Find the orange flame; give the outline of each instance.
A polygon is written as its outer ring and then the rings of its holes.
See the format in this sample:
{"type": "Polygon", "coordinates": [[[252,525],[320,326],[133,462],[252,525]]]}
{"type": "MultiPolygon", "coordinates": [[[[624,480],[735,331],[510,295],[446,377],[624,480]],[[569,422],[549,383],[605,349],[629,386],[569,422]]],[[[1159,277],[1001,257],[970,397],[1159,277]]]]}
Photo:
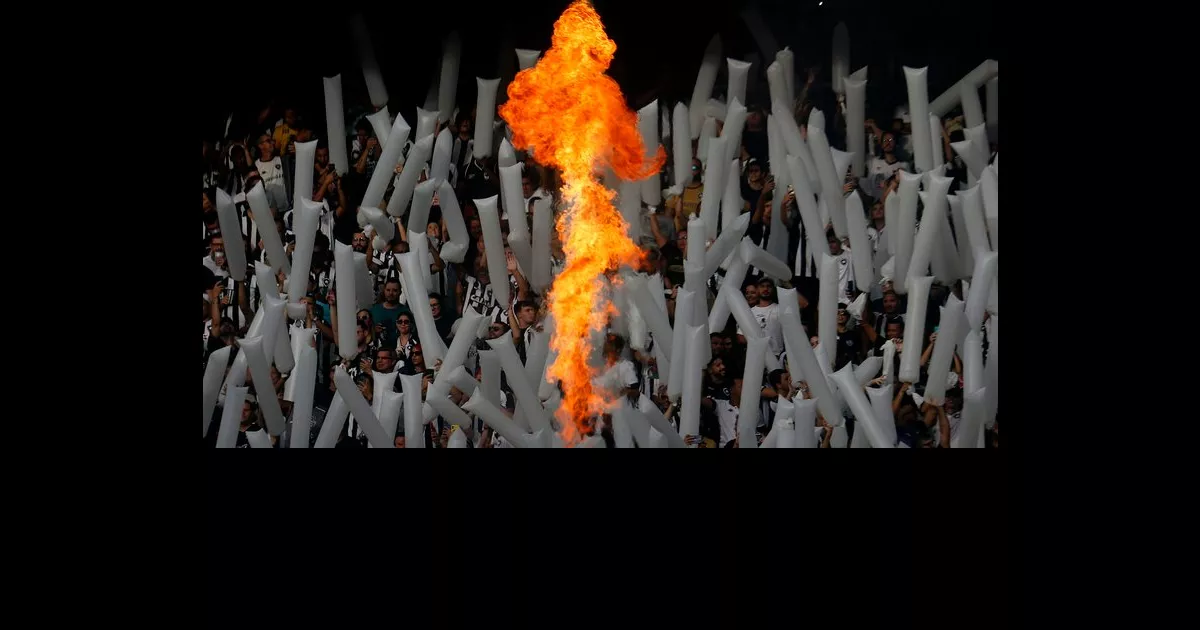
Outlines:
{"type": "Polygon", "coordinates": [[[658,171],[667,157],[661,145],[653,162],[647,164],[635,113],[628,108],[617,83],[605,74],[617,47],[606,35],[599,15],[586,0],[578,0],[570,5],[555,23],[551,47],[535,66],[519,72],[508,88],[508,101],[499,112],[513,130],[513,144],[519,149],[533,148],[538,161],[561,169],[564,197],[570,207],[557,221],[556,229],[563,238],[566,266],[556,279],[547,298],[557,326],[550,345],[559,355],[548,371],[549,378],[562,381],[564,399],[556,415],[564,428],[562,437],[569,445],[579,440],[584,421],[608,408],[602,392],[593,391],[594,371],[589,367],[590,331],[604,328],[615,307],[599,293],[603,274],[623,264],[633,266],[639,262],[642,252],[626,235],[626,222],[612,203],[613,193],[596,180],[594,173],[607,162],[623,180],[640,180],[658,171]]]}

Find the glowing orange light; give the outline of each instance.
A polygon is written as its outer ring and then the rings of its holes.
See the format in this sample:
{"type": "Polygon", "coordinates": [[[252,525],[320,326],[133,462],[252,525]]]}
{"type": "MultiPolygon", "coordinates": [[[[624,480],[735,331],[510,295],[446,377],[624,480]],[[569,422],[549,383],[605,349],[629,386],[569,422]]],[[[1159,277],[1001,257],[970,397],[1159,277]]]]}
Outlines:
{"type": "Polygon", "coordinates": [[[569,206],[555,226],[562,239],[567,265],[555,280],[547,299],[557,327],[550,346],[559,354],[547,372],[551,380],[562,380],[564,397],[556,416],[564,427],[562,438],[569,444],[579,440],[582,421],[608,407],[601,393],[593,390],[592,381],[595,374],[588,364],[591,330],[602,329],[616,308],[600,294],[603,273],[624,264],[635,267],[643,253],[626,235],[626,223],[612,203],[613,194],[594,177],[597,168],[607,163],[619,177],[630,181],[642,179],[658,171],[667,157],[661,145],[653,162],[647,164],[635,113],[628,108],[617,83],[605,74],[617,47],[606,35],[599,16],[588,2],[579,0],[570,5],[555,23],[551,47],[534,67],[519,72],[508,88],[508,100],[499,113],[513,130],[513,144],[519,149],[532,148],[538,160],[562,171],[563,195],[569,206]]]}

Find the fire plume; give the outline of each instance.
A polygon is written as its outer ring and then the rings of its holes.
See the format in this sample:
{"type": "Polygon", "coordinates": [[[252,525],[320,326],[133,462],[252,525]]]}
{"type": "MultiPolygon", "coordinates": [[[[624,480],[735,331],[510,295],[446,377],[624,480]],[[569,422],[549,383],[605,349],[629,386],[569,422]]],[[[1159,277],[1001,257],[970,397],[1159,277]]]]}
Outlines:
{"type": "Polygon", "coordinates": [[[613,194],[596,179],[595,172],[607,163],[623,180],[640,180],[658,171],[667,157],[661,145],[653,162],[647,162],[635,113],[628,108],[617,82],[605,74],[616,50],[593,6],[584,0],[578,0],[567,8],[554,25],[551,47],[536,65],[518,73],[508,88],[508,100],[499,113],[513,131],[513,144],[519,149],[531,148],[540,162],[560,169],[567,209],[558,219],[556,228],[562,240],[567,264],[555,280],[547,299],[557,327],[550,345],[559,355],[548,371],[549,379],[562,381],[563,401],[556,415],[563,426],[563,439],[569,444],[578,441],[584,420],[608,408],[602,392],[593,391],[594,370],[588,364],[591,331],[604,328],[615,308],[601,293],[603,274],[622,265],[636,265],[642,253],[627,236],[625,221],[612,202],[613,194]]]}

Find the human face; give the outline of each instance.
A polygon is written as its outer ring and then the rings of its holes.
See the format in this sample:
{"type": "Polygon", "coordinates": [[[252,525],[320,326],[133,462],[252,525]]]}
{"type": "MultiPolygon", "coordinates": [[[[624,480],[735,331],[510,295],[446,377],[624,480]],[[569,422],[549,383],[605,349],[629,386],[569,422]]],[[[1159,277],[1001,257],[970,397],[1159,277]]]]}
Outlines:
{"type": "Polygon", "coordinates": [[[363,253],[367,250],[368,240],[364,233],[356,233],[353,238],[352,242],[352,246],[355,252],[363,253]]]}
{"type": "Polygon", "coordinates": [[[901,338],[902,332],[900,325],[895,323],[889,323],[886,328],[886,338],[889,340],[897,340],[901,338]]]}
{"type": "Polygon", "coordinates": [[[360,346],[366,344],[367,335],[367,331],[360,322],[356,327],[356,341],[360,346]]]}
{"type": "Polygon", "coordinates": [[[885,218],[885,209],[883,203],[877,203],[872,206],[871,213],[871,219],[875,221],[883,221],[885,218]]]}
{"type": "Polygon", "coordinates": [[[324,147],[316,149],[314,161],[318,170],[323,170],[329,163],[329,151],[327,147],[324,147]]]}
{"type": "Polygon", "coordinates": [[[750,306],[757,305],[758,299],[758,287],[755,285],[748,285],[745,290],[745,298],[750,306]]]}
{"type": "Polygon", "coordinates": [[[390,373],[394,366],[394,362],[389,351],[380,351],[376,353],[375,368],[378,371],[382,373],[390,373]]]}
{"type": "Polygon", "coordinates": [[[710,367],[710,374],[714,380],[723,380],[726,374],[725,366],[722,359],[715,359],[710,367]]]}
{"type": "Polygon", "coordinates": [[[893,293],[887,293],[883,296],[882,300],[884,312],[889,314],[894,313],[898,305],[898,297],[893,293]]]}
{"type": "Polygon", "coordinates": [[[827,238],[830,249],[832,255],[836,256],[841,254],[842,252],[841,242],[835,237],[832,237],[828,239],[827,238]]]}
{"type": "Polygon", "coordinates": [[[504,328],[501,324],[495,323],[491,323],[488,328],[488,339],[496,339],[500,337],[504,334],[504,328]]]}
{"type": "Polygon", "coordinates": [[[405,448],[406,440],[405,436],[396,436],[394,439],[394,447],[400,449],[405,448]]]}
{"type": "Polygon", "coordinates": [[[414,349],[410,355],[410,357],[416,370],[421,371],[425,370],[425,364],[423,358],[423,351],[419,349],[414,349]]]}
{"type": "Polygon", "coordinates": [[[535,308],[528,306],[523,306],[518,314],[519,319],[522,327],[527,327],[533,324],[536,319],[537,312],[535,308]]]}
{"type": "Polygon", "coordinates": [[[211,242],[210,251],[210,256],[213,261],[218,264],[219,268],[223,269],[227,267],[227,261],[222,237],[213,237],[211,242]]]}
{"type": "Polygon", "coordinates": [[[848,322],[848,313],[843,306],[837,312],[837,324],[840,326],[845,326],[848,322]]]}
{"type": "Polygon", "coordinates": [[[761,168],[758,164],[753,164],[747,167],[747,178],[750,183],[758,183],[762,181],[763,177],[763,172],[761,168]]]}
{"type": "Polygon", "coordinates": [[[383,290],[384,302],[388,304],[395,304],[398,300],[400,289],[399,282],[386,282],[383,290]]]}
{"type": "Polygon", "coordinates": [[[781,378],[779,385],[776,389],[779,394],[786,397],[791,395],[792,391],[790,372],[785,370],[781,378]]]}
{"type": "Polygon", "coordinates": [[[774,301],[774,284],[769,280],[758,282],[758,290],[760,302],[768,303],[774,301]]]}
{"type": "Polygon", "coordinates": [[[522,188],[523,196],[527,198],[531,197],[534,189],[530,180],[528,177],[522,177],[522,188]]]}
{"type": "Polygon", "coordinates": [[[402,335],[411,335],[413,332],[413,324],[411,318],[406,315],[402,315],[396,319],[396,325],[398,333],[402,335]]]}
{"type": "Polygon", "coordinates": [[[273,140],[267,135],[263,134],[258,139],[257,145],[260,151],[262,161],[266,162],[271,160],[273,156],[274,144],[273,140]]]}
{"type": "Polygon", "coordinates": [[[882,149],[886,153],[893,153],[895,149],[895,137],[893,133],[884,133],[881,142],[882,149]]]}
{"type": "Polygon", "coordinates": [[[441,305],[440,301],[436,298],[430,298],[430,306],[432,317],[435,319],[440,319],[441,315],[441,305]]]}

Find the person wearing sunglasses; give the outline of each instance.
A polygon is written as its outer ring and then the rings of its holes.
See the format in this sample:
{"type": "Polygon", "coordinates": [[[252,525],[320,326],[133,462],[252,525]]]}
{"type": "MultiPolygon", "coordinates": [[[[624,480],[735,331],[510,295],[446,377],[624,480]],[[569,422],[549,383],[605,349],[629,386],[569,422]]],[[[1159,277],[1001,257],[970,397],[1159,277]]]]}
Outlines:
{"type": "Polygon", "coordinates": [[[403,313],[396,318],[395,349],[399,360],[409,363],[412,362],[411,355],[419,343],[415,323],[411,313],[403,313]]]}
{"type": "Polygon", "coordinates": [[[400,374],[410,375],[423,374],[427,369],[424,359],[423,351],[420,344],[416,343],[410,350],[407,356],[407,360],[400,359],[404,364],[399,369],[400,374]]]}

